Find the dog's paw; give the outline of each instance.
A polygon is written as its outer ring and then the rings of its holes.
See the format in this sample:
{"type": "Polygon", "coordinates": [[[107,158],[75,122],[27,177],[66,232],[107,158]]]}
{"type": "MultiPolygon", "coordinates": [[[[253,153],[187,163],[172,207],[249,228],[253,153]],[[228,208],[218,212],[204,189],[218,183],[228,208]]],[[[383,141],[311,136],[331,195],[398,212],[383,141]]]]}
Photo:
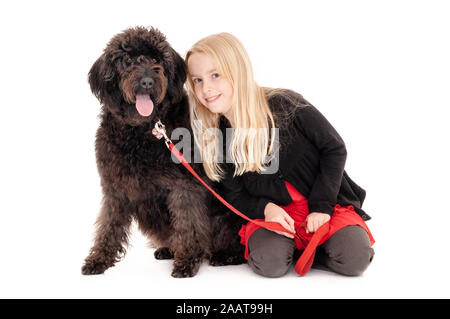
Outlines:
{"type": "Polygon", "coordinates": [[[246,263],[244,256],[243,257],[241,253],[238,257],[238,255],[233,255],[222,252],[215,252],[209,259],[209,264],[212,266],[216,266],[237,265],[245,263],[246,263]]]}
{"type": "Polygon", "coordinates": [[[159,260],[172,259],[173,259],[174,256],[170,249],[167,247],[160,247],[162,248],[158,248],[154,253],[154,257],[159,260]]]}
{"type": "Polygon", "coordinates": [[[187,262],[176,262],[174,263],[174,267],[171,275],[176,278],[183,278],[192,277],[196,275],[199,269],[200,265],[200,260],[195,260],[187,262]]]}
{"type": "Polygon", "coordinates": [[[81,270],[83,275],[90,275],[103,274],[106,269],[108,268],[106,264],[104,263],[89,261],[88,261],[83,265],[81,270]]]}

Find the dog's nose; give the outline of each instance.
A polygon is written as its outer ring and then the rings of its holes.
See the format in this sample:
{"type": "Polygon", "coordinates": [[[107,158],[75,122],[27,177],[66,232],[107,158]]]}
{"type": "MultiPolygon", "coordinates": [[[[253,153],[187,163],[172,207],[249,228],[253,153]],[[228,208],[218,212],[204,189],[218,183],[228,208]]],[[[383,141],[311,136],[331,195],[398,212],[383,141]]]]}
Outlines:
{"type": "Polygon", "coordinates": [[[141,87],[145,88],[143,89],[148,89],[152,87],[154,83],[154,82],[153,78],[149,77],[145,77],[141,79],[140,82],[141,87]]]}

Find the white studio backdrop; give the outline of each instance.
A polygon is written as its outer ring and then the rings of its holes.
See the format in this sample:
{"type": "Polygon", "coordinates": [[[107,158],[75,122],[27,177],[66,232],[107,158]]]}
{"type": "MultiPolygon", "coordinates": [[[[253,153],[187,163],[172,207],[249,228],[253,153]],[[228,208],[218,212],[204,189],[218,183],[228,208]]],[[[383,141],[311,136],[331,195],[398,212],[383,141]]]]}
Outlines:
{"type": "Polygon", "coordinates": [[[448,228],[450,211],[447,205],[450,189],[448,128],[450,101],[449,92],[450,76],[449,7],[446,1],[191,1],[91,1],[87,2],[29,1],[2,2],[0,6],[1,41],[0,210],[1,217],[0,298],[449,298],[448,228]],[[348,152],[346,169],[354,180],[368,191],[363,208],[374,218],[368,224],[376,238],[374,262],[362,277],[351,278],[313,269],[302,279],[293,271],[283,278],[269,279],[257,276],[245,265],[214,268],[204,264],[195,278],[175,279],[171,277],[171,261],[155,261],[152,250],[135,226],[126,258],[101,276],[81,276],[81,267],[92,243],[95,220],[100,209],[101,189],[95,161],[94,142],[100,107],[87,84],[87,73],[112,36],[126,28],[139,25],[156,27],[165,34],[173,47],[183,56],[193,43],[209,34],[225,31],[236,35],[248,50],[258,83],[264,86],[289,88],[300,93],[326,116],[345,140],[348,152]]]}

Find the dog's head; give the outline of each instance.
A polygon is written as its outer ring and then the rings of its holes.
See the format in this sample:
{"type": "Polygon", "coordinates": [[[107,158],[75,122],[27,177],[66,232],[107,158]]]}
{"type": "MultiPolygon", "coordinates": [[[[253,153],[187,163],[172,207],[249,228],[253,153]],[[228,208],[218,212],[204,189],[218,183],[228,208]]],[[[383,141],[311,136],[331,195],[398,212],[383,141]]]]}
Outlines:
{"type": "Polygon", "coordinates": [[[162,33],[153,28],[136,27],[128,29],[112,38],[102,54],[93,65],[89,73],[88,79],[93,93],[108,110],[128,124],[133,125],[138,125],[154,118],[165,110],[161,109],[181,100],[184,94],[183,86],[186,79],[186,67],[184,61],[175,50],[171,47],[162,33]]]}

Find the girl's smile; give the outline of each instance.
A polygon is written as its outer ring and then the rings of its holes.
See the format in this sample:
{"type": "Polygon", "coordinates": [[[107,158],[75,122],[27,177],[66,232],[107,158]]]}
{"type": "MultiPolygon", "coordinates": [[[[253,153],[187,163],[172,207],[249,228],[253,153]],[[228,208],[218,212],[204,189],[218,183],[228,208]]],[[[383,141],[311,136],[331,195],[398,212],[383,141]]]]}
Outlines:
{"type": "Polygon", "coordinates": [[[221,94],[220,94],[207,98],[204,99],[209,103],[211,103],[215,102],[219,97],[220,99],[221,94]]]}

